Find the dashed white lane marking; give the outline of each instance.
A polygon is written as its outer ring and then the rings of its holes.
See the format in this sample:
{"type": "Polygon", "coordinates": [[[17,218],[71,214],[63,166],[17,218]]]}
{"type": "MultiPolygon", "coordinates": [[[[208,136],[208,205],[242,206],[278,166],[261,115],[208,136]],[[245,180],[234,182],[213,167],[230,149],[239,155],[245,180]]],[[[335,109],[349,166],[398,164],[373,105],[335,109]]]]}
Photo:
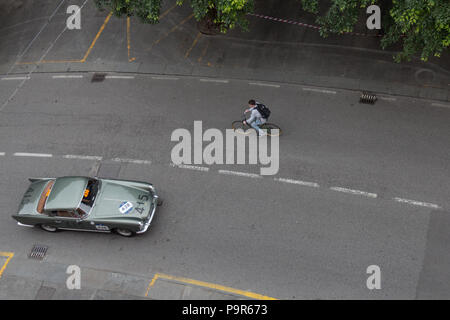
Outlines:
{"type": "Polygon", "coordinates": [[[55,79],[67,79],[65,78],[69,79],[76,78],[76,79],[83,78],[83,75],[53,75],[52,78],[55,79]]]}
{"type": "Polygon", "coordinates": [[[450,108],[450,105],[443,104],[437,103],[433,103],[431,104],[432,106],[441,107],[450,108]]]}
{"type": "Polygon", "coordinates": [[[32,79],[28,76],[24,77],[4,77],[0,79],[2,80],[27,80],[32,79]]]}
{"type": "Polygon", "coordinates": [[[5,156],[5,152],[0,152],[0,156],[5,156]]]}
{"type": "Polygon", "coordinates": [[[351,189],[339,187],[331,187],[330,189],[335,191],[347,193],[351,194],[360,195],[372,198],[377,198],[377,194],[358,190],[351,189]]]}
{"type": "Polygon", "coordinates": [[[179,80],[179,78],[175,77],[161,77],[153,76],[152,79],[159,80],[179,80]]]}
{"type": "Polygon", "coordinates": [[[100,161],[104,158],[98,156],[94,156],[76,155],[64,155],[63,158],[68,159],[73,159],[90,160],[95,160],[100,161]]]}
{"type": "Polygon", "coordinates": [[[229,81],[230,80],[214,79],[198,79],[202,82],[208,82],[223,83],[228,83],[229,81]]]}
{"type": "Polygon", "coordinates": [[[18,152],[13,154],[14,156],[25,157],[53,157],[53,155],[51,154],[35,153],[24,153],[18,152]]]}
{"type": "Polygon", "coordinates": [[[320,89],[311,88],[303,87],[302,90],[306,91],[310,91],[324,93],[330,94],[334,94],[338,93],[336,91],[320,89]]]}
{"type": "Polygon", "coordinates": [[[432,203],[428,203],[414,200],[405,199],[396,197],[397,198],[394,198],[395,201],[403,203],[407,203],[413,205],[419,206],[436,209],[440,209],[442,208],[438,205],[432,203]]]}
{"type": "Polygon", "coordinates": [[[112,161],[119,162],[131,163],[138,164],[147,164],[147,165],[151,164],[151,161],[149,160],[140,160],[136,159],[120,158],[113,158],[112,161]]]}
{"type": "Polygon", "coordinates": [[[377,97],[381,100],[388,101],[394,101],[398,100],[396,98],[381,96],[377,97]]]}
{"type": "Polygon", "coordinates": [[[132,76],[120,76],[110,75],[108,76],[109,75],[105,76],[105,79],[133,79],[136,77],[132,76]]]}
{"type": "Polygon", "coordinates": [[[263,86],[268,87],[272,87],[279,88],[280,86],[281,85],[272,84],[264,83],[254,82],[250,82],[249,85],[263,86]]]}
{"type": "Polygon", "coordinates": [[[319,184],[315,183],[316,182],[311,182],[296,180],[289,179],[283,178],[274,178],[275,181],[283,182],[285,183],[296,184],[304,186],[318,188],[320,187],[319,184]]]}
{"type": "Polygon", "coordinates": [[[174,167],[185,169],[187,169],[199,171],[208,172],[209,170],[209,168],[207,167],[196,166],[190,165],[186,165],[182,164],[178,165],[171,163],[171,166],[174,167]]]}
{"type": "Polygon", "coordinates": [[[235,171],[225,170],[218,170],[219,174],[233,175],[246,177],[251,178],[261,178],[263,177],[257,174],[248,173],[235,171]]]}

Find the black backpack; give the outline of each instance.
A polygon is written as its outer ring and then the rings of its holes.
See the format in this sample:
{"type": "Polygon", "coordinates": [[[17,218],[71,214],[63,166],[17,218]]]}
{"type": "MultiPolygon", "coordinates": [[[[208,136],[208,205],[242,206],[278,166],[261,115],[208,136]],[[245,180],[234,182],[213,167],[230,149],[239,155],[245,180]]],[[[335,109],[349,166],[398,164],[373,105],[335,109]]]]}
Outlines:
{"type": "Polygon", "coordinates": [[[263,104],[257,103],[256,106],[257,109],[263,118],[268,119],[271,113],[271,111],[263,104]]]}

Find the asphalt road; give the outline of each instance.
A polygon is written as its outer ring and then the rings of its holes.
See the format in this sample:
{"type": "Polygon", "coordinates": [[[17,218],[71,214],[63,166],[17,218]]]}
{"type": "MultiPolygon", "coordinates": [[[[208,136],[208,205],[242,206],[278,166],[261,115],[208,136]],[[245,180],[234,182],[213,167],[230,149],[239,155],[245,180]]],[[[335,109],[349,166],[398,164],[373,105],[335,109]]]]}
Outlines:
{"type": "MultiPolygon", "coordinates": [[[[165,4],[165,18],[149,32],[149,26],[133,24],[131,34],[122,20],[105,20],[105,13],[83,10],[82,31],[64,31],[65,1],[58,10],[54,1],[43,1],[40,6],[18,1],[17,15],[3,9],[0,61],[0,205],[0,252],[15,252],[6,272],[18,261],[25,261],[32,244],[41,243],[50,246],[46,262],[62,265],[77,265],[98,270],[108,270],[149,277],[161,273],[218,284],[282,299],[385,299],[450,298],[450,271],[448,232],[450,225],[450,109],[447,102],[448,71],[429,65],[426,71],[413,64],[394,65],[381,59],[378,52],[336,46],[334,38],[320,50],[316,44],[271,43],[288,27],[266,27],[250,34],[256,42],[227,38],[215,39],[199,36],[188,9],[165,4]],[[47,233],[41,230],[17,226],[11,217],[28,185],[28,177],[86,175],[150,181],[155,184],[165,201],[147,234],[129,239],[111,235],[80,232],[47,233]],[[171,166],[172,134],[176,129],[185,128],[192,132],[195,120],[202,121],[203,129],[216,128],[224,132],[241,114],[250,97],[262,101],[272,109],[271,121],[281,126],[279,171],[273,176],[259,176],[259,165],[212,165],[198,164],[193,167],[171,166]],[[429,97],[435,95],[440,101],[381,94],[375,105],[359,104],[359,92],[344,89],[350,82],[360,87],[370,84],[387,92],[429,97]],[[366,285],[369,265],[378,265],[381,270],[381,290],[369,290],[366,285]],[[421,88],[417,86],[419,70],[422,77],[430,76],[433,87],[421,88]],[[91,82],[93,72],[104,70],[110,77],[101,82],[91,82]]],[[[319,41],[316,35],[289,29],[292,35],[313,43],[319,41]]],[[[357,40],[355,47],[374,47],[374,43],[357,40]]],[[[19,274],[32,270],[22,265],[19,274]]]]}
{"type": "MultiPolygon", "coordinates": [[[[139,274],[163,272],[244,289],[283,299],[298,298],[413,298],[436,289],[427,285],[435,278],[444,283],[448,278],[447,265],[436,266],[434,244],[429,238],[434,220],[444,222],[449,219],[449,108],[425,107],[411,99],[380,101],[375,105],[358,104],[355,93],[343,91],[326,92],[305,90],[300,86],[263,87],[249,84],[243,81],[209,82],[190,77],[169,80],[139,75],[92,84],[89,74],[79,74],[83,78],[55,78],[53,74],[33,74],[1,112],[0,123],[2,206],[0,241],[5,250],[25,254],[33,243],[45,242],[52,248],[47,260],[139,274]],[[151,181],[158,187],[165,201],[149,233],[132,239],[124,239],[114,235],[68,232],[53,234],[17,226],[11,217],[27,185],[26,177],[97,174],[104,176],[151,181]],[[211,166],[207,172],[171,166],[170,151],[176,143],[170,141],[171,132],[178,128],[193,129],[193,120],[203,120],[203,128],[227,129],[239,115],[249,97],[257,97],[272,108],[271,121],[278,123],[286,134],[280,138],[280,169],[277,175],[257,178],[221,174],[222,169],[258,174],[258,165],[211,166]],[[366,267],[374,264],[380,266],[382,273],[382,290],[372,291],[366,288],[366,267]],[[283,182],[273,178],[280,178],[317,183],[314,187],[283,182]],[[146,163],[118,162],[115,158],[145,160],[146,163]],[[334,188],[358,190],[368,194],[350,194],[334,188]],[[396,198],[416,200],[416,204],[398,202],[396,198]],[[434,265],[430,272],[428,266],[430,258],[434,265]],[[101,157],[101,161],[81,156],[101,157]],[[36,154],[19,156],[18,152],[36,154]],[[80,156],[69,160],[68,155],[80,156]]],[[[2,99],[23,80],[2,80],[2,99]]]]}

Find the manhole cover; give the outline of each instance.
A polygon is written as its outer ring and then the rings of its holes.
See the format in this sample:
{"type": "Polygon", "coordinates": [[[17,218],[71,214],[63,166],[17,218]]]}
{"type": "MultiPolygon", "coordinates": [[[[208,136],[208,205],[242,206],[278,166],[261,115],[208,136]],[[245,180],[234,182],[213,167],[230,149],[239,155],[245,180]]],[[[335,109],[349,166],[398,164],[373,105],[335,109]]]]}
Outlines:
{"type": "Polygon", "coordinates": [[[34,245],[29,255],[29,258],[33,259],[42,260],[46,255],[48,248],[48,246],[40,245],[34,245]]]}
{"type": "Polygon", "coordinates": [[[105,80],[105,78],[106,74],[104,73],[94,73],[93,78],[92,76],[91,82],[101,82],[105,80]]]}

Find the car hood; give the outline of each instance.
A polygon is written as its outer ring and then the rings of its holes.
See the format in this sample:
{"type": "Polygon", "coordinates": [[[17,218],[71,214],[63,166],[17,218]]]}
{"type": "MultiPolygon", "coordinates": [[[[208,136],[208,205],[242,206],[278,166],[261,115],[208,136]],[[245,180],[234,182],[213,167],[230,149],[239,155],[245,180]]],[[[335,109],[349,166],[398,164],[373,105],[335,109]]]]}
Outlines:
{"type": "Polygon", "coordinates": [[[94,207],[91,213],[91,218],[113,219],[122,218],[134,218],[145,219],[149,214],[153,199],[149,189],[137,184],[122,182],[123,181],[117,182],[110,180],[102,180],[101,188],[94,207]]]}

